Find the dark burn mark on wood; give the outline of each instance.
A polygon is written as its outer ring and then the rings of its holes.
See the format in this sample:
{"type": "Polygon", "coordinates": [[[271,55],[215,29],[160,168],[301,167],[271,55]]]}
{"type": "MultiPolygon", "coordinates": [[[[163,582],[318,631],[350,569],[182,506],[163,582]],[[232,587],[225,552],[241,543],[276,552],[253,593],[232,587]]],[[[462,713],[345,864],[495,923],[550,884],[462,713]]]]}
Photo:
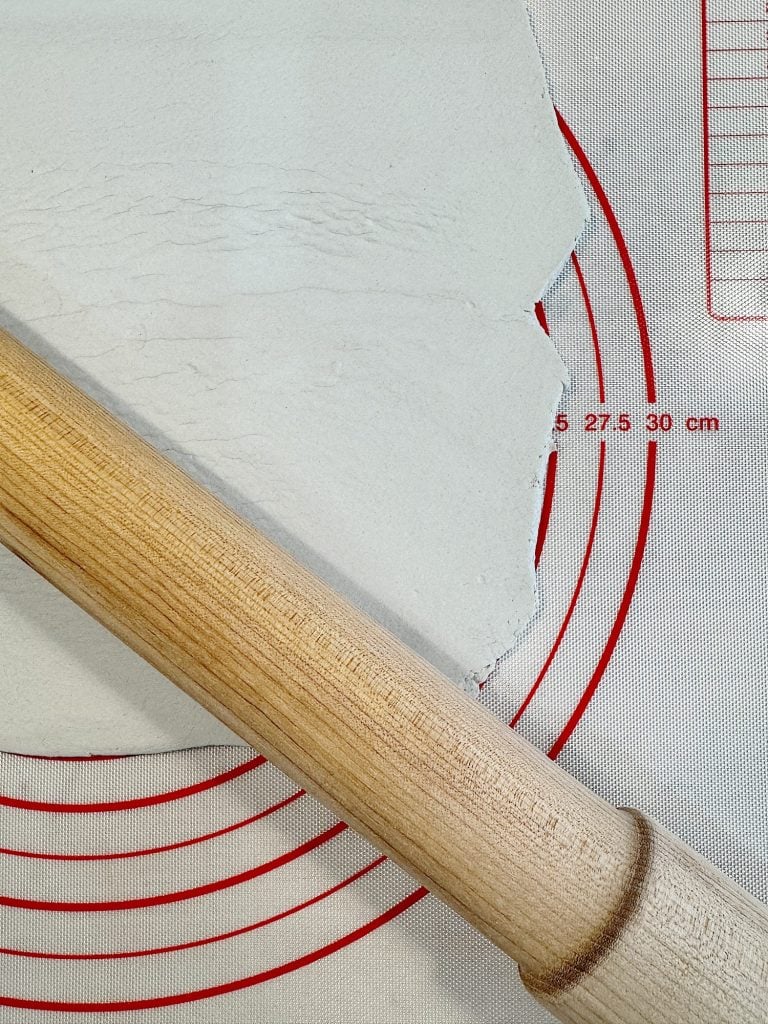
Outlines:
{"type": "Polygon", "coordinates": [[[571,958],[563,963],[555,970],[547,973],[537,974],[520,971],[521,978],[526,988],[534,995],[549,996],[571,989],[592,973],[597,966],[608,957],[622,933],[635,915],[640,905],[653,855],[653,836],[651,824],[641,813],[632,809],[622,808],[634,817],[636,828],[635,856],[630,878],[621,901],[607,920],[603,930],[571,958]]]}

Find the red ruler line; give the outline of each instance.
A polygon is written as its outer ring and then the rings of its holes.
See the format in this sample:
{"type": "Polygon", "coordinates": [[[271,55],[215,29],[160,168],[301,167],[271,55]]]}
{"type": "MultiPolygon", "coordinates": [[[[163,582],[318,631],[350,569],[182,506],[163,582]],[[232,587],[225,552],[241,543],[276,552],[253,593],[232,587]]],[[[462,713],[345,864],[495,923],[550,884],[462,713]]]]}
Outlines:
{"type": "Polygon", "coordinates": [[[749,200],[753,208],[764,198],[768,204],[768,190],[764,188],[762,168],[768,164],[763,157],[768,131],[755,126],[753,111],[768,110],[768,104],[745,102],[736,83],[768,80],[767,74],[743,75],[736,61],[742,53],[767,53],[764,10],[761,0],[753,0],[755,16],[740,18],[708,18],[709,0],[701,0],[702,92],[704,248],[706,306],[709,315],[718,320],[768,320],[768,302],[758,289],[742,287],[762,280],[763,268],[755,269],[755,261],[764,253],[744,226],[768,223],[768,217],[761,219],[759,209],[736,209],[740,199],[749,200]],[[709,55],[713,53],[721,55],[719,69],[733,74],[710,75],[709,55]],[[740,46],[732,45],[734,33],[728,34],[728,25],[742,25],[747,27],[739,35],[740,46]],[[727,151],[729,141],[750,152],[732,154],[727,151]],[[712,103],[712,83],[718,83],[717,103],[712,103]],[[718,228],[731,225],[729,236],[724,238],[718,228]],[[716,146],[718,159],[712,158],[716,146]]]}

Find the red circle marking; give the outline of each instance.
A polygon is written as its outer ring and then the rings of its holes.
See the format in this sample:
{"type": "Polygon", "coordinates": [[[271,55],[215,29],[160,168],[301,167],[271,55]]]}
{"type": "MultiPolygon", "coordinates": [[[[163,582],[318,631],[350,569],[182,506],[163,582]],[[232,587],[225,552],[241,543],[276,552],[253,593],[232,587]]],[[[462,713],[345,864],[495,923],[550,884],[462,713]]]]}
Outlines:
{"type": "Polygon", "coordinates": [[[136,850],[91,854],[71,854],[28,851],[9,848],[0,848],[0,854],[25,858],[60,861],[98,861],[124,859],[146,856],[171,851],[211,840],[238,830],[265,818],[287,806],[306,795],[304,790],[298,790],[284,799],[249,817],[209,833],[165,845],[136,850]]]}
{"type": "Polygon", "coordinates": [[[582,590],[593,548],[601,509],[604,481],[606,443],[601,441],[600,446],[595,500],[589,534],[585,551],[575,587],[568,607],[560,628],[553,644],[536,679],[509,724],[513,728],[517,725],[539,688],[553,661],[567,630],[582,590]]]}
{"type": "Polygon", "coordinates": [[[278,922],[322,901],[347,887],[384,863],[388,858],[382,855],[333,886],[305,901],[279,913],[246,926],[221,934],[187,942],[156,948],[98,953],[53,953],[4,948],[0,948],[0,954],[37,959],[70,960],[85,960],[89,961],[123,959],[149,956],[185,950],[215,943],[239,936],[262,928],[278,922]]]}
{"type": "MultiPolygon", "coordinates": [[[[643,558],[645,553],[655,489],[657,448],[656,442],[650,440],[647,451],[644,493],[634,552],[622,598],[602,654],[575,708],[547,755],[555,760],[575,731],[598,688],[612,657],[624,626],[635,591],[643,558]]],[[[655,375],[648,326],[639,286],[627,245],[612,206],[591,162],[560,112],[556,111],[557,120],[565,139],[577,158],[597,198],[608,224],[626,276],[639,333],[648,402],[656,402],[655,375]]]]}
{"type": "MultiPolygon", "coordinates": [[[[534,552],[534,568],[538,569],[543,550],[550,521],[555,492],[557,468],[557,449],[553,448],[548,457],[545,473],[541,508],[534,552]]],[[[541,299],[535,306],[535,317],[543,330],[549,337],[550,333],[545,307],[541,299]]]]}
{"type": "Polygon", "coordinates": [[[604,404],[606,399],[602,360],[596,323],[594,312],[584,276],[577,254],[573,251],[571,261],[574,268],[585,308],[588,320],[595,358],[597,380],[598,386],[598,401],[604,404]]]}
{"type": "MultiPolygon", "coordinates": [[[[592,164],[560,112],[556,111],[558,123],[565,138],[580,164],[604,214],[626,277],[639,334],[648,402],[656,402],[655,375],[646,316],[641,294],[628,248],[613,208],[592,164]]],[[[602,656],[576,708],[548,754],[555,759],[571,735],[593,696],[609,662],[625,620],[636,583],[632,577],[634,566],[633,562],[618,613],[602,656]]],[[[600,401],[605,399],[602,361],[594,312],[584,276],[578,258],[574,252],[573,261],[590,328],[595,355],[600,401]]],[[[566,616],[554,642],[554,651],[559,648],[573,612],[591,558],[593,537],[591,533],[576,585],[576,589],[566,612],[566,616]]],[[[542,669],[509,725],[517,724],[550,667],[554,654],[551,650],[542,669]]],[[[646,508],[644,501],[639,530],[647,534],[646,508]]],[[[646,495],[648,479],[648,464],[646,470],[646,495]]],[[[653,497],[653,483],[651,483],[651,504],[653,497]]],[[[649,520],[651,510],[648,506],[647,515],[649,520]]],[[[655,470],[655,447],[653,457],[655,470]]]]}
{"type": "Polygon", "coordinates": [[[603,677],[614,652],[620,635],[624,626],[635,591],[643,558],[645,553],[655,489],[657,442],[651,440],[648,444],[644,493],[634,553],[624,591],[613,625],[602,654],[594,671],[577,705],[557,739],[548,752],[550,758],[555,760],[571,737],[593,697],[603,677]]]}
{"type": "MultiPolygon", "coordinates": [[[[533,699],[548,671],[561,644],[569,625],[584,583],[594,544],[602,500],[603,478],[605,455],[604,444],[601,443],[596,489],[591,526],[585,551],[577,580],[562,623],[551,648],[535,680],[509,724],[511,728],[517,725],[533,699]]],[[[572,258],[589,327],[595,359],[598,387],[598,399],[600,403],[605,402],[605,390],[599,336],[590,295],[580,263],[574,251],[572,258]]],[[[556,447],[549,455],[542,506],[534,556],[534,568],[538,569],[542,551],[551,516],[558,457],[556,447]]],[[[549,328],[543,303],[537,305],[537,317],[543,329],[549,335],[549,328]]]]}
{"type": "Polygon", "coordinates": [[[652,403],[656,401],[655,373],[648,327],[642,298],[634,268],[623,234],[612,206],[594,168],[573,132],[560,113],[556,110],[557,121],[561,131],[583,170],[605,216],[620,258],[628,286],[639,331],[647,398],[648,402],[652,403]]]}
{"type": "Polygon", "coordinates": [[[534,552],[534,568],[538,569],[548,530],[550,521],[555,492],[558,461],[558,453],[555,447],[549,454],[545,472],[541,511],[534,552]]]}
{"type": "Polygon", "coordinates": [[[0,997],[0,1005],[13,1008],[48,1011],[64,1011],[72,1013],[115,1012],[152,1009],[198,1001],[242,990],[280,977],[317,962],[363,938],[393,920],[428,895],[428,890],[422,887],[414,891],[384,912],[353,931],[307,954],[249,977],[194,991],[138,1000],[103,1002],[68,1002],[0,997]]]}
{"type": "Polygon", "coordinates": [[[349,828],[343,821],[337,823],[290,851],[239,874],[200,886],[174,892],[145,897],[121,900],[90,902],[49,901],[0,896],[0,906],[39,911],[70,912],[90,912],[127,911],[189,900],[239,885],[266,874],[295,860],[335,838],[349,828]]]}
{"type": "Polygon", "coordinates": [[[36,801],[0,795],[0,806],[50,813],[90,813],[128,810],[158,805],[188,797],[212,789],[241,776],[267,763],[267,759],[263,755],[259,755],[222,773],[186,787],[147,796],[117,801],[90,803],[59,803],[36,801]]]}

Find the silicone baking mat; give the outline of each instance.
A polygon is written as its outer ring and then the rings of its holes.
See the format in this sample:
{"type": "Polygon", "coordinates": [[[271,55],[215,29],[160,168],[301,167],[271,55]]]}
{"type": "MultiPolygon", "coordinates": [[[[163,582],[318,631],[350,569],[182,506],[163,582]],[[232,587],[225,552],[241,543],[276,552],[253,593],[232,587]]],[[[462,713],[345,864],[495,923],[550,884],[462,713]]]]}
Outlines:
{"type": "MultiPolygon", "coordinates": [[[[541,605],[533,621],[483,689],[482,701],[613,803],[641,808],[672,829],[762,899],[768,898],[768,724],[763,679],[766,657],[764,580],[768,569],[765,478],[767,278],[768,17],[763,0],[535,3],[530,10],[565,136],[588,194],[593,219],[569,265],[537,311],[571,372],[554,430],[552,455],[542,461],[542,513],[535,547],[541,605]]],[[[551,1019],[523,992],[512,964],[257,755],[239,748],[212,748],[146,757],[76,761],[0,756],[0,1021],[220,1022],[543,1022],[551,1019]]]]}

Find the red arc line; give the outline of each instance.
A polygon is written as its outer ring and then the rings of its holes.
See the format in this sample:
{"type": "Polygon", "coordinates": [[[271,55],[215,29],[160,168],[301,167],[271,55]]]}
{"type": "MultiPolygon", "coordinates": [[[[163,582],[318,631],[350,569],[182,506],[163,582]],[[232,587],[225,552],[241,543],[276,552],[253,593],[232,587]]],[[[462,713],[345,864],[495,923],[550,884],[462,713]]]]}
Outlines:
{"type": "MultiPolygon", "coordinates": [[[[580,144],[560,113],[556,111],[558,123],[565,138],[578,160],[594,192],[608,224],[627,279],[640,338],[648,401],[655,402],[656,398],[655,377],[648,329],[641,295],[629,252],[618,221],[594,168],[580,144]]],[[[575,266],[590,325],[597,359],[600,353],[596,324],[587,287],[577,258],[574,253],[575,266]]],[[[510,724],[516,724],[531,701],[533,694],[539,687],[551,663],[551,651],[543,668],[510,724]]],[[[559,736],[554,749],[559,752],[575,728],[583,710],[574,718],[585,699],[585,694],[566,725],[567,736],[559,736]]],[[[576,597],[581,588],[591,554],[591,545],[589,541],[576,586],[576,597]]],[[[618,635],[611,645],[610,636],[603,654],[606,668],[618,635]]],[[[555,641],[555,650],[560,646],[566,629],[561,627],[555,641]]],[[[573,598],[566,613],[565,628],[569,623],[575,603],[573,598]]],[[[585,700],[588,704],[594,691],[585,700]]],[[[619,626],[619,633],[623,625],[623,617],[619,626]]]]}
{"type": "Polygon", "coordinates": [[[543,301],[538,301],[535,305],[535,316],[540,325],[548,336],[550,333],[546,313],[543,301]]]}
{"type": "Polygon", "coordinates": [[[399,916],[426,896],[429,892],[424,888],[419,888],[375,918],[351,932],[307,954],[249,977],[194,991],[144,999],[107,1002],[68,1002],[27,999],[0,996],[0,1006],[23,1009],[50,1011],[64,1011],[72,1013],[116,1012],[159,1008],[193,1002],[226,994],[248,988],[288,974],[315,963],[363,938],[399,916]]]}
{"type": "Polygon", "coordinates": [[[548,752],[550,759],[556,759],[574,732],[594,696],[608,666],[625,623],[636,587],[646,547],[651,517],[655,486],[657,453],[657,442],[651,440],[648,444],[646,467],[646,473],[643,502],[634,553],[621,602],[612,628],[602,654],[592,676],[577,705],[557,739],[548,752]]]}
{"type": "Polygon", "coordinates": [[[641,293],[628,248],[613,208],[592,164],[572,131],[560,113],[556,111],[558,125],[584,172],[594,192],[607,221],[617,249],[627,281],[639,331],[646,386],[647,400],[653,404],[656,400],[655,374],[648,326],[641,293]]]}
{"type": "Polygon", "coordinates": [[[593,308],[580,262],[575,252],[573,252],[571,258],[576,275],[586,312],[594,351],[598,388],[598,401],[603,404],[606,400],[603,367],[596,322],[593,308]]]}
{"type": "Polygon", "coordinates": [[[121,811],[158,805],[191,796],[217,787],[243,775],[265,764],[268,759],[259,755],[224,772],[195,784],[174,790],[142,797],[115,801],[92,803],[59,803],[29,800],[0,795],[0,806],[50,813],[91,813],[121,811]]]}
{"type": "Polygon", "coordinates": [[[259,921],[225,933],[183,943],[162,947],[134,950],[99,953],[58,953],[42,952],[5,948],[0,948],[0,954],[20,957],[51,960],[85,960],[89,961],[134,958],[176,952],[224,941],[276,923],[316,904],[335,894],[366,875],[386,861],[387,856],[380,856],[340,882],[309,899],[286,910],[259,921]]]}
{"type": "MultiPolygon", "coordinates": [[[[548,457],[545,473],[542,503],[534,551],[534,568],[538,569],[543,550],[550,521],[555,492],[558,454],[557,450],[553,448],[548,457]]],[[[535,313],[537,321],[546,334],[551,335],[543,301],[538,301],[535,306],[535,313]]]]}
{"type": "Polygon", "coordinates": [[[555,640],[535,681],[509,724],[512,729],[516,726],[536,694],[552,663],[563,640],[582,590],[593,548],[598,524],[603,494],[606,446],[606,442],[600,441],[600,447],[595,499],[589,535],[578,577],[570,602],[555,640]]]}
{"type": "Polygon", "coordinates": [[[206,834],[164,845],[136,850],[89,854],[71,854],[39,852],[0,847],[0,855],[13,856],[34,859],[60,861],[97,861],[125,859],[152,855],[182,848],[211,840],[238,830],[265,818],[287,806],[306,795],[304,790],[298,790],[284,799],[249,817],[206,834]]]}
{"type": "Polygon", "coordinates": [[[534,568],[538,569],[543,550],[550,521],[555,492],[558,457],[557,449],[553,449],[549,454],[546,466],[541,510],[534,552],[534,568]]]}
{"type": "MultiPolygon", "coordinates": [[[[565,635],[583,585],[592,552],[602,497],[605,445],[601,442],[597,487],[591,528],[587,545],[573,594],[559,631],[542,668],[510,723],[510,727],[515,727],[527,709],[546,675],[565,635]]],[[[594,352],[598,382],[598,398],[602,404],[605,400],[605,391],[598,331],[588,287],[578,258],[574,251],[572,259],[590,330],[594,352]]],[[[534,555],[534,568],[538,569],[545,537],[550,521],[557,464],[557,448],[549,456],[542,510],[534,555]]],[[[543,305],[538,303],[537,316],[543,328],[550,334],[543,305]]]]}
{"type": "Polygon", "coordinates": [[[299,858],[338,836],[348,828],[345,822],[339,822],[290,851],[239,874],[204,885],[169,893],[123,900],[91,902],[46,901],[4,896],[0,896],[0,906],[39,911],[70,912],[96,912],[133,910],[189,900],[239,885],[266,874],[299,858]]]}

